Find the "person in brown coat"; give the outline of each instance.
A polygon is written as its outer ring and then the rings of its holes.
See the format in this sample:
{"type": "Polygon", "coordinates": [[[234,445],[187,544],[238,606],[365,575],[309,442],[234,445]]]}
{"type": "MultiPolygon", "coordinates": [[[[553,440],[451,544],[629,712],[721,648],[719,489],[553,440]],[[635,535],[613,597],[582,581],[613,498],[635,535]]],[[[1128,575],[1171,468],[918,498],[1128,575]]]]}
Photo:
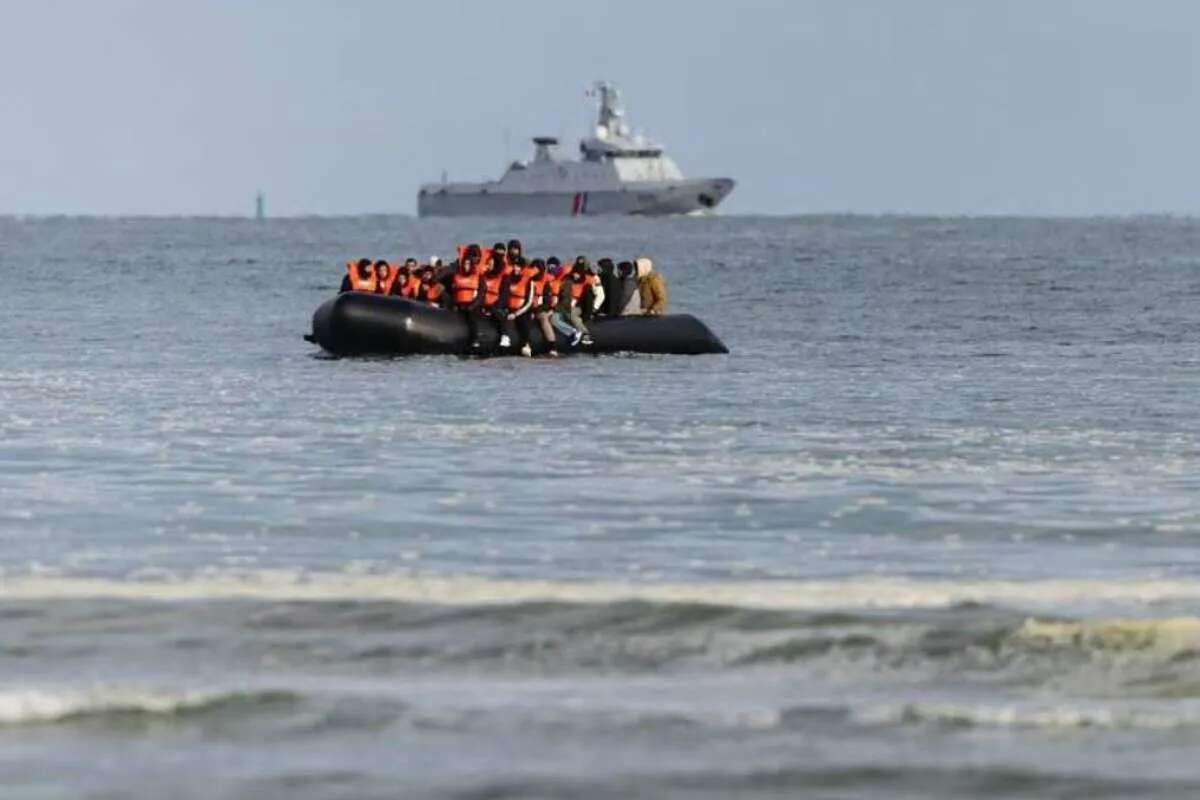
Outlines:
{"type": "Polygon", "coordinates": [[[638,290],[640,297],[642,315],[663,315],[667,312],[668,296],[665,282],[661,275],[653,270],[653,263],[649,258],[641,257],[636,260],[636,270],[638,290]]]}

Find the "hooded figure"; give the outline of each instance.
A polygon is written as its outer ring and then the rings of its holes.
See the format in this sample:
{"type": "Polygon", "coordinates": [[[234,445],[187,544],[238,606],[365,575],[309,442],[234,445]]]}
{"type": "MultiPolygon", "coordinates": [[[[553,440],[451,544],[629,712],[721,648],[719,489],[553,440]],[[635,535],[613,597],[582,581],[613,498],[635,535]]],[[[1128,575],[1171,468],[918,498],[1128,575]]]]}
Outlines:
{"type": "Polygon", "coordinates": [[[524,263],[523,246],[519,239],[510,239],[507,244],[507,252],[510,262],[517,262],[524,263]]]}
{"type": "Polygon", "coordinates": [[[659,273],[653,271],[653,262],[647,257],[640,257],[635,262],[636,266],[637,284],[640,297],[641,313],[645,315],[659,316],[665,314],[667,309],[668,297],[665,282],[659,273]]]}
{"type": "Polygon", "coordinates": [[[617,315],[620,309],[615,307],[616,269],[613,261],[609,258],[600,258],[597,263],[600,283],[604,294],[603,300],[598,311],[601,314],[609,316],[617,315]]]}
{"type": "Polygon", "coordinates": [[[614,288],[611,300],[611,308],[614,316],[632,316],[641,314],[641,302],[634,262],[630,261],[621,261],[617,266],[615,276],[613,280],[614,288]]]}

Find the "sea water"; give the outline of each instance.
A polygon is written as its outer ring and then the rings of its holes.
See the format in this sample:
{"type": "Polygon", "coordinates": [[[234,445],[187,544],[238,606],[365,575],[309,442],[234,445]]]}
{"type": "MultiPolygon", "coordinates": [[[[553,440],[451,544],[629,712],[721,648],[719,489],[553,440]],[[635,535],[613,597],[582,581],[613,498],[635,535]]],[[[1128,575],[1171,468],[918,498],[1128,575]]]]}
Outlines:
{"type": "Polygon", "coordinates": [[[1196,796],[1200,791],[1200,424],[1200,221],[1162,218],[1075,220],[824,217],[503,221],[363,219],[0,219],[0,797],[177,797],[861,797],[1196,796]],[[302,340],[314,309],[336,290],[348,258],[449,255],[456,243],[522,238],[530,256],[652,257],[669,284],[672,310],[697,314],[730,346],[729,356],[462,360],[452,357],[334,360],[302,340]]]}

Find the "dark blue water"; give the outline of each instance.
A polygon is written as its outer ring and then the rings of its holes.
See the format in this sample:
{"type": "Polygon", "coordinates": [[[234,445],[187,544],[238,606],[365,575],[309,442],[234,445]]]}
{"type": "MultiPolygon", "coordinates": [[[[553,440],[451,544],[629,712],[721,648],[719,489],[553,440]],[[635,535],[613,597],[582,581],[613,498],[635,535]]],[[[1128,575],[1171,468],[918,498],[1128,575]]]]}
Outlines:
{"type": "Polygon", "coordinates": [[[619,220],[520,223],[369,218],[297,220],[0,219],[0,782],[13,796],[564,797],[588,796],[923,797],[1066,795],[1194,796],[1200,785],[1191,753],[1200,741],[1200,559],[1200,442],[1195,425],[1200,368],[1200,222],[1168,219],[1076,220],[858,218],[619,220]],[[449,254],[456,242],[517,237],[532,255],[652,256],[670,284],[673,308],[700,315],[731,348],[729,356],[330,360],[302,340],[313,309],[333,292],[347,257],[449,254]]]}

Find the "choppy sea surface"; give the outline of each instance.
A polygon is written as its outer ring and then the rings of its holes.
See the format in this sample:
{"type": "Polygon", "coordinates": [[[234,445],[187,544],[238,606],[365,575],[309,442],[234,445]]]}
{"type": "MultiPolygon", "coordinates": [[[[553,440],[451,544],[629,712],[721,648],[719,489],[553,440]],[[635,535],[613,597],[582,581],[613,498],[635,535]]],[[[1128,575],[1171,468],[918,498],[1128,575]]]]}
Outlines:
{"type": "Polygon", "coordinates": [[[522,222],[367,219],[0,219],[0,795],[6,798],[1113,797],[1200,796],[1200,332],[1200,221],[1161,218],[1076,220],[815,217],[522,222]],[[313,311],[336,287],[347,257],[448,254],[456,242],[517,236],[532,255],[652,256],[669,281],[673,309],[697,313],[731,348],[729,356],[333,360],[303,341],[313,311]]]}

